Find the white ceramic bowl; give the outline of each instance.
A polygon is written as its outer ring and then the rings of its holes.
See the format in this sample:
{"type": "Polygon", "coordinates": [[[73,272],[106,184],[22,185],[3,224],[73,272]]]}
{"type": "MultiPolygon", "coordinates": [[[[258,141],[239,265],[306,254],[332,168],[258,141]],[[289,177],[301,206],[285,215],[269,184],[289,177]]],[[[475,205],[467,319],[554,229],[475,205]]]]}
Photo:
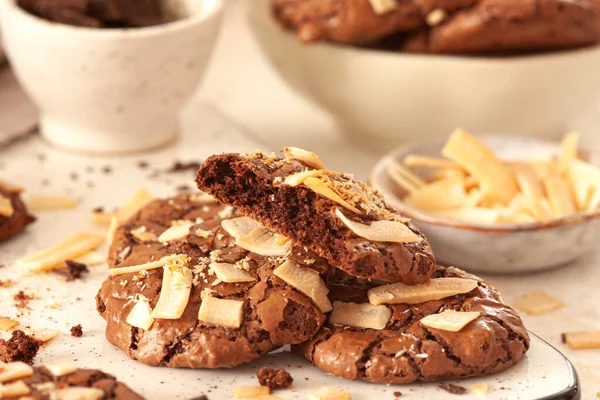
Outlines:
{"type": "Polygon", "coordinates": [[[332,114],[346,134],[383,153],[403,142],[446,136],[459,125],[476,132],[520,132],[521,134],[557,138],[571,128],[582,115],[597,111],[600,94],[600,76],[597,69],[600,64],[600,46],[578,50],[519,57],[470,57],[412,54],[364,49],[328,43],[305,45],[299,43],[294,34],[284,31],[273,19],[269,4],[271,0],[244,0],[252,31],[264,53],[277,72],[295,89],[332,114]]]}
{"type": "Polygon", "coordinates": [[[77,151],[107,153],[140,151],[160,146],[174,139],[178,131],[180,110],[199,83],[217,37],[224,0],[169,0],[164,4],[181,19],[170,23],[146,28],[128,29],[97,29],[83,28],[50,22],[29,14],[18,7],[15,0],[1,0],[0,5],[0,22],[6,52],[21,84],[41,110],[40,131],[49,141],[61,147],[77,151]]]}
{"type": "MultiPolygon", "coordinates": [[[[478,272],[506,274],[541,270],[569,263],[597,248],[600,235],[600,211],[581,213],[550,221],[525,224],[479,225],[450,220],[421,211],[401,201],[406,193],[390,179],[385,169],[391,160],[401,161],[409,154],[438,156],[447,139],[439,139],[398,148],[379,161],[372,172],[371,179],[373,186],[382,192],[389,204],[414,220],[430,242],[437,260],[444,265],[451,265],[478,272]]],[[[488,135],[480,137],[501,159],[510,160],[544,159],[557,154],[559,147],[557,143],[538,139],[513,136],[488,135]]],[[[600,157],[596,155],[588,155],[588,161],[600,166],[600,157]]],[[[418,169],[414,171],[426,179],[430,169],[418,169]]]]}

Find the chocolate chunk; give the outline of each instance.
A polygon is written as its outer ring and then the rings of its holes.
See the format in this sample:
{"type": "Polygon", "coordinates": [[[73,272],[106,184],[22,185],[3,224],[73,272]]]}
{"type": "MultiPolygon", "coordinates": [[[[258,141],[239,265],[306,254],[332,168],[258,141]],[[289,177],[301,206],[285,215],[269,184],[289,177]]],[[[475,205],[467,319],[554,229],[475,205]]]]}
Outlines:
{"type": "Polygon", "coordinates": [[[11,338],[8,340],[0,339],[0,361],[5,362],[10,362],[21,361],[26,363],[32,365],[35,358],[40,347],[41,343],[37,340],[26,334],[21,330],[17,330],[12,332],[11,338]]]}
{"type": "Polygon", "coordinates": [[[281,389],[285,389],[290,388],[293,382],[293,379],[289,373],[284,369],[280,369],[276,370],[272,368],[265,368],[260,369],[257,374],[258,380],[261,386],[267,386],[272,390],[281,389]]]}
{"type": "Polygon", "coordinates": [[[76,337],[81,337],[83,336],[83,332],[81,324],[80,324],[73,326],[70,330],[71,336],[76,337]]]}
{"type": "Polygon", "coordinates": [[[89,273],[89,270],[86,264],[81,263],[70,260],[66,260],[67,272],[67,280],[72,281],[76,279],[81,279],[84,273],[89,273]]]}
{"type": "Polygon", "coordinates": [[[26,206],[20,198],[20,192],[11,190],[0,185],[0,198],[9,198],[14,211],[11,216],[6,216],[0,215],[0,242],[8,239],[14,236],[21,231],[28,225],[35,221],[35,217],[29,214],[26,206]]]}
{"type": "Polygon", "coordinates": [[[465,393],[466,393],[466,388],[456,385],[448,383],[442,383],[438,385],[438,387],[452,394],[461,395],[465,393]]]}
{"type": "Polygon", "coordinates": [[[397,398],[401,397],[402,395],[402,393],[398,391],[394,391],[396,392],[393,392],[394,397],[397,398]]]}

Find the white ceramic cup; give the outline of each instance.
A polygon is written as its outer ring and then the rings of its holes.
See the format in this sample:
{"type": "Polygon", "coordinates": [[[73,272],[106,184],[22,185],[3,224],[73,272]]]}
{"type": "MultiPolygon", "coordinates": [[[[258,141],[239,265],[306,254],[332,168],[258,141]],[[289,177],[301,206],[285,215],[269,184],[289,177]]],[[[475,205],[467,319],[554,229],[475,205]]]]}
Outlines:
{"type": "Polygon", "coordinates": [[[179,130],[180,111],[201,80],[218,34],[224,0],[178,0],[165,1],[165,5],[180,18],[174,22],[145,28],[127,29],[95,29],[76,27],[50,22],[29,14],[18,7],[15,0],[1,0],[0,5],[0,20],[6,53],[21,84],[40,109],[40,128],[43,136],[57,146],[76,151],[99,153],[122,153],[146,150],[164,145],[175,138],[179,130]]]}
{"type": "MultiPolygon", "coordinates": [[[[534,55],[506,57],[473,57],[415,54],[359,48],[331,43],[301,44],[293,33],[283,30],[271,15],[270,0],[245,0],[246,9],[253,34],[267,58],[274,68],[290,86],[331,114],[342,128],[342,132],[363,145],[384,153],[402,143],[446,136],[459,126],[475,132],[516,132],[520,134],[557,139],[569,129],[582,129],[583,120],[597,116],[600,99],[600,46],[576,50],[534,55]]],[[[595,131],[582,134],[596,135],[595,131]]]]}

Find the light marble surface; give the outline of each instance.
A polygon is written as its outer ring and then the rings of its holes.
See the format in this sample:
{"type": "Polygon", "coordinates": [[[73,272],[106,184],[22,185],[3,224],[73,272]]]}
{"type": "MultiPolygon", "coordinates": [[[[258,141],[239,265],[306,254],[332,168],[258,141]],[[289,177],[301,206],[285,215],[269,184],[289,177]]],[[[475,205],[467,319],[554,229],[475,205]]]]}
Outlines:
{"type": "MultiPolygon", "coordinates": [[[[228,13],[224,29],[203,89],[198,94],[199,98],[208,101],[208,107],[197,101],[187,110],[184,130],[187,135],[177,147],[139,157],[166,165],[176,158],[190,159],[202,157],[213,152],[244,150],[253,149],[258,146],[270,151],[293,145],[317,151],[330,168],[352,172],[363,178],[367,177],[377,158],[345,140],[328,116],[291,92],[262,59],[243,22],[239,11],[233,2],[228,13]]],[[[560,341],[561,331],[584,329],[600,329],[600,293],[597,289],[600,285],[600,251],[571,265],[536,274],[516,276],[487,276],[502,292],[509,304],[518,296],[532,290],[543,289],[565,302],[564,309],[542,316],[523,316],[528,328],[563,351],[575,363],[583,385],[583,399],[593,399],[600,390],[600,350],[569,351],[560,341]]],[[[143,182],[138,177],[130,182],[108,177],[109,186],[87,190],[85,184],[91,178],[83,177],[75,183],[62,176],[54,186],[40,187],[39,177],[47,166],[33,164],[40,145],[35,137],[32,142],[18,143],[0,154],[0,166],[6,165],[3,178],[15,180],[35,189],[53,193],[86,193],[82,206],[88,209],[101,204],[107,206],[122,204],[133,188],[151,184],[157,194],[168,194],[177,180],[165,178],[162,182],[151,181],[143,182]],[[29,171],[37,168],[33,179],[29,171]],[[20,158],[23,153],[29,154],[27,158],[20,158]]],[[[33,242],[24,234],[9,245],[0,245],[0,263],[13,261],[24,254],[53,242],[53,235],[40,236],[33,242]]],[[[56,151],[52,159],[65,171],[77,165],[82,159],[56,151]]],[[[59,214],[43,216],[39,229],[51,231],[63,215],[59,214]]],[[[131,158],[116,158],[109,161],[117,170],[134,166],[131,158]]],[[[82,227],[70,226],[60,230],[65,235],[78,230],[82,227]]],[[[90,159],[90,163],[97,164],[105,160],[90,159]]],[[[111,357],[120,354],[106,350],[111,357]]],[[[69,342],[70,346],[77,347],[79,342],[69,342]]],[[[98,337],[103,333],[96,331],[92,334],[98,337]]]]}

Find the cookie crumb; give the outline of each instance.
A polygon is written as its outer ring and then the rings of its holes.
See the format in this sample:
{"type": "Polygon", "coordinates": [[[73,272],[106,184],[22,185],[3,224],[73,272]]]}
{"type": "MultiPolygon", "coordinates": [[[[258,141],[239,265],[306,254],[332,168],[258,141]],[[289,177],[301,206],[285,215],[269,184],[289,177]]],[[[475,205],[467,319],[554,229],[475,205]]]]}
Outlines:
{"type": "Polygon", "coordinates": [[[9,340],[0,339],[0,361],[8,363],[10,362],[21,361],[33,366],[33,361],[36,356],[41,344],[41,342],[26,334],[21,330],[14,330],[9,340]]]}
{"type": "Polygon", "coordinates": [[[143,160],[142,160],[138,162],[137,165],[140,169],[147,169],[149,167],[149,163],[147,161],[143,160]]]}
{"type": "Polygon", "coordinates": [[[33,295],[29,295],[24,293],[25,292],[21,290],[16,294],[15,294],[13,298],[15,301],[15,306],[18,308],[27,308],[28,306],[29,301],[33,299],[34,297],[33,295]]]}
{"type": "Polygon", "coordinates": [[[261,386],[267,386],[272,390],[281,389],[285,389],[290,388],[293,382],[293,379],[289,373],[284,369],[280,369],[276,370],[272,368],[263,367],[259,370],[257,374],[258,380],[261,386]]]}
{"type": "Polygon", "coordinates": [[[397,398],[401,397],[402,395],[402,393],[398,391],[397,391],[393,393],[394,397],[397,398]]]}
{"type": "Polygon", "coordinates": [[[0,288],[9,288],[13,286],[14,285],[14,281],[10,279],[6,279],[4,280],[0,280],[0,288]]]}
{"type": "Polygon", "coordinates": [[[79,324],[70,328],[70,330],[71,336],[76,337],[81,337],[83,336],[83,332],[81,324],[79,324]]]}
{"type": "Polygon", "coordinates": [[[198,397],[196,397],[190,400],[209,400],[207,396],[206,395],[202,395],[198,397]]]}
{"type": "Polygon", "coordinates": [[[70,260],[66,260],[67,271],[66,269],[67,277],[67,281],[72,281],[76,279],[81,279],[84,273],[88,273],[89,270],[86,264],[81,263],[70,260]]]}
{"type": "Polygon", "coordinates": [[[456,385],[448,383],[442,383],[438,385],[438,387],[452,394],[461,395],[466,393],[466,388],[456,385]]]}

